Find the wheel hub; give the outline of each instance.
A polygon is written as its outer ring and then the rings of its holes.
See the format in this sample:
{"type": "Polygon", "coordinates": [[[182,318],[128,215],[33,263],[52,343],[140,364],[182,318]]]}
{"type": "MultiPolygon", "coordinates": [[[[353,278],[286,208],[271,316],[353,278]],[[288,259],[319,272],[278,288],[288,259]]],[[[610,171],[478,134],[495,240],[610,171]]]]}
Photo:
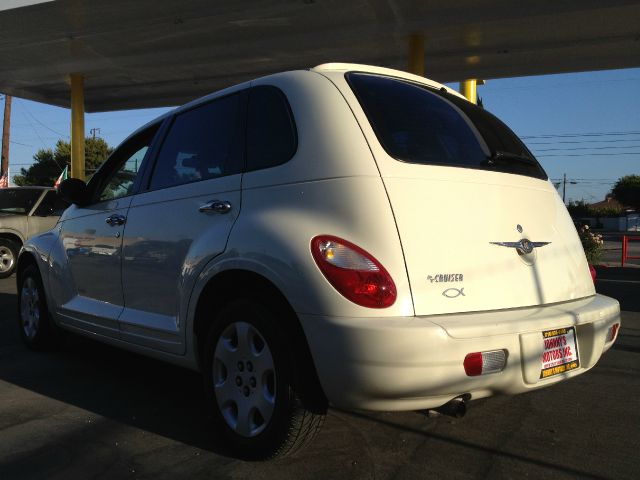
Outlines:
{"type": "Polygon", "coordinates": [[[213,364],[213,378],[215,395],[219,409],[227,425],[237,433],[245,437],[253,437],[261,433],[268,424],[273,414],[275,403],[276,381],[275,367],[271,351],[264,338],[254,325],[244,322],[234,322],[225,328],[218,340],[215,348],[213,364]]]}
{"type": "Polygon", "coordinates": [[[15,258],[13,252],[9,248],[4,246],[0,246],[0,273],[8,272],[12,269],[15,262],[15,258]]]}
{"type": "Polygon", "coordinates": [[[40,316],[39,294],[36,283],[32,277],[27,277],[22,286],[20,297],[20,305],[21,319],[23,330],[27,338],[33,339],[37,333],[39,324],[40,316]]]}

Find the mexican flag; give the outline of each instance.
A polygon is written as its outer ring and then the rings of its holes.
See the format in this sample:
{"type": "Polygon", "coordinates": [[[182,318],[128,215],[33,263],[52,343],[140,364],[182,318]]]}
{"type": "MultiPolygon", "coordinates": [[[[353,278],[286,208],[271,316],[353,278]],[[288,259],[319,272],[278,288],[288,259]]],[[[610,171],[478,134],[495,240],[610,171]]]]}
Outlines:
{"type": "Polygon", "coordinates": [[[60,183],[68,178],[68,168],[66,165],[64,169],[62,172],[53,185],[55,189],[56,188],[60,185],[60,183]]]}

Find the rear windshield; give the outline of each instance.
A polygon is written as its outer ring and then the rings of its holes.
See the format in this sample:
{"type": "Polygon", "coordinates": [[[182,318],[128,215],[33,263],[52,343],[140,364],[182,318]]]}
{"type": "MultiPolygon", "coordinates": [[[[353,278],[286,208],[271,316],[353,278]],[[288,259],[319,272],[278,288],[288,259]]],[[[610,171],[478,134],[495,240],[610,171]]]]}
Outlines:
{"type": "Polygon", "coordinates": [[[0,192],[0,213],[11,214],[28,214],[31,210],[39,198],[43,190],[35,189],[2,189],[0,192]]]}
{"type": "Polygon", "coordinates": [[[497,171],[530,176],[542,179],[548,178],[544,171],[528,149],[506,125],[489,112],[443,90],[438,90],[390,77],[360,73],[347,73],[347,80],[357,97],[381,144],[388,154],[398,160],[410,163],[463,167],[497,171]],[[483,139],[489,150],[488,156],[482,147],[471,125],[483,139]]]}

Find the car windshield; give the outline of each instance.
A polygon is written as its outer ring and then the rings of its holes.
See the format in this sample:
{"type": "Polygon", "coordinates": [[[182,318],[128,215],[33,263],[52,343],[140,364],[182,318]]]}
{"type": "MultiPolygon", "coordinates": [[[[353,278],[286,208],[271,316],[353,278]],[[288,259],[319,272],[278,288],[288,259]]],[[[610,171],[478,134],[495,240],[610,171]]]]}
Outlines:
{"type": "Polygon", "coordinates": [[[28,214],[36,203],[42,192],[40,189],[2,189],[0,192],[0,213],[11,214],[28,214]]]}
{"type": "Polygon", "coordinates": [[[515,134],[502,122],[489,112],[459,97],[440,90],[389,77],[354,72],[347,74],[347,79],[364,110],[381,144],[391,157],[410,163],[462,167],[513,173],[543,179],[548,177],[531,153],[515,134]],[[489,149],[488,153],[481,146],[478,135],[483,139],[489,149]]]}

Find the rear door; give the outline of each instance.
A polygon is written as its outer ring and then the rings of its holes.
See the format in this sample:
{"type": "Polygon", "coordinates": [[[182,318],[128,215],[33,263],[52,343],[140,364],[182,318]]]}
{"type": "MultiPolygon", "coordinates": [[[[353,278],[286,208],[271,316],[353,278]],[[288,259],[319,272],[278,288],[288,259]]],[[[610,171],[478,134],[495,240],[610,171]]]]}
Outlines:
{"type": "Polygon", "coordinates": [[[125,231],[122,281],[125,307],[119,319],[122,338],[130,342],[177,354],[184,352],[184,323],[189,296],[199,272],[207,262],[224,251],[231,228],[240,211],[242,170],[244,157],[244,115],[246,111],[246,93],[242,91],[221,97],[178,113],[173,120],[159,150],[147,190],[135,196],[130,208],[125,231]]]}
{"type": "Polygon", "coordinates": [[[413,294],[415,313],[419,315],[501,309],[545,304],[584,297],[594,293],[581,245],[565,208],[543,170],[520,140],[499,120],[487,112],[452,94],[394,78],[359,73],[346,75],[351,100],[362,108],[354,109],[372,146],[395,216],[413,294]]]}

